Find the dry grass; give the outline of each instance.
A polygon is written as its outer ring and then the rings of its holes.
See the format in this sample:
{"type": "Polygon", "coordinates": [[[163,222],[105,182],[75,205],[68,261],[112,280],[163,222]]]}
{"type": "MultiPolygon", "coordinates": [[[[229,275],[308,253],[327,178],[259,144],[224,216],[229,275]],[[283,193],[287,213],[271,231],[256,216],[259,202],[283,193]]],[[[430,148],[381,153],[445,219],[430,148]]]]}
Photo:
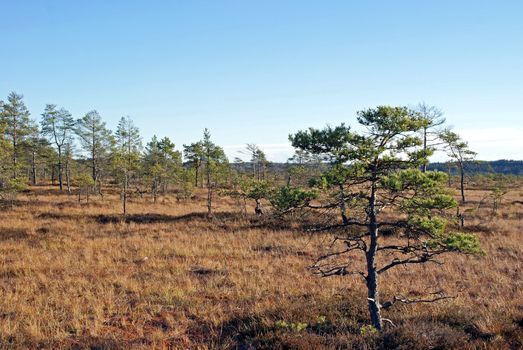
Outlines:
{"type": "MultiPolygon", "coordinates": [[[[439,289],[458,296],[454,300],[428,305],[400,306],[385,314],[399,325],[380,336],[361,328],[368,324],[363,285],[356,277],[321,278],[310,274],[307,269],[329,237],[318,235],[312,236],[293,229],[270,229],[236,216],[234,203],[222,198],[218,204],[216,219],[210,222],[204,218],[204,198],[182,203],[168,197],[153,205],[149,199],[135,199],[129,206],[131,213],[126,221],[119,219],[120,207],[116,195],[80,204],[75,199],[48,188],[37,188],[21,196],[13,207],[1,209],[0,221],[0,348],[203,348],[375,348],[515,348],[523,346],[522,244],[523,190],[514,191],[505,197],[501,210],[489,223],[479,224],[484,216],[479,211],[468,216],[467,226],[480,233],[486,255],[479,257],[449,255],[443,267],[429,265],[389,271],[383,278],[383,293],[386,297],[394,292],[419,293],[439,289]]],[[[469,191],[472,207],[485,194],[481,191],[469,191]]]]}

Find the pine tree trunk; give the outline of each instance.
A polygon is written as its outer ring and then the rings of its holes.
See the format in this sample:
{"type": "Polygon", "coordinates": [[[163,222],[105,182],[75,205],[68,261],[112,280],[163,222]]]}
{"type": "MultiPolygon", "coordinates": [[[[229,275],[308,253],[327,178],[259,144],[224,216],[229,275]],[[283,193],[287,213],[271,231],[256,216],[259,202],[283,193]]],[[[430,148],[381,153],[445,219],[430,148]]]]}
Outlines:
{"type": "Polygon", "coordinates": [[[54,186],[56,182],[56,176],[55,169],[55,165],[52,165],[51,168],[51,184],[54,186]]]}
{"type": "Polygon", "coordinates": [[[376,204],[376,186],[374,181],[372,186],[371,195],[369,202],[369,226],[368,226],[370,238],[370,244],[366,254],[367,266],[367,278],[368,300],[368,306],[372,325],[380,332],[383,330],[383,323],[381,315],[381,307],[379,295],[379,279],[376,266],[376,257],[378,245],[378,229],[375,204],[376,204]]]}
{"type": "Polygon", "coordinates": [[[208,211],[207,216],[209,219],[212,218],[213,214],[212,211],[212,194],[213,196],[211,181],[211,176],[210,171],[209,164],[207,164],[207,172],[206,170],[207,176],[207,184],[208,194],[207,203],[208,211]]]}
{"type": "Polygon", "coordinates": [[[61,147],[58,147],[58,174],[59,188],[61,192],[63,189],[62,169],[62,160],[61,151],[61,147]]]}
{"type": "MultiPolygon", "coordinates": [[[[97,182],[97,170],[95,161],[93,158],[92,165],[92,175],[93,181],[97,182]]],[[[93,156],[94,158],[94,153],[93,156]]]]}
{"type": "Polygon", "coordinates": [[[17,123],[16,116],[13,116],[13,154],[12,158],[13,166],[13,179],[16,179],[18,175],[17,170],[17,146],[18,142],[17,123]]]}
{"type": "Polygon", "coordinates": [[[66,160],[65,169],[66,182],[67,190],[69,195],[71,194],[70,179],[70,171],[69,162],[67,161],[66,160]]]}
{"type": "Polygon", "coordinates": [[[92,177],[96,185],[97,177],[96,157],[96,146],[95,131],[93,127],[92,134],[92,155],[91,153],[92,161],[92,177]]]}
{"type": "Polygon", "coordinates": [[[123,197],[122,195],[123,203],[123,215],[125,216],[127,212],[126,208],[127,200],[127,195],[128,177],[127,173],[126,171],[125,176],[123,190],[123,197]]]}
{"type": "Polygon", "coordinates": [[[198,186],[199,172],[199,165],[196,165],[195,170],[195,188],[199,187],[198,186]]]}
{"type": "Polygon", "coordinates": [[[213,187],[209,186],[208,187],[207,203],[208,213],[207,211],[207,216],[209,219],[213,217],[212,208],[212,194],[213,196],[212,188],[213,187]]]}
{"type": "Polygon", "coordinates": [[[461,190],[462,203],[465,203],[466,201],[465,197],[464,184],[464,171],[463,164],[460,164],[460,192],[461,190]]]}
{"type": "Polygon", "coordinates": [[[339,204],[340,208],[340,212],[342,219],[344,225],[347,225],[349,222],[346,212],[346,206],[345,202],[343,185],[340,184],[340,202],[339,204]]]}
{"type": "Polygon", "coordinates": [[[157,192],[158,184],[157,186],[157,181],[156,178],[153,182],[153,202],[156,203],[157,203],[157,192]]]}
{"type": "Polygon", "coordinates": [[[37,183],[37,177],[36,160],[36,156],[35,151],[32,151],[31,168],[32,184],[34,187],[37,183]]]}
{"type": "MultiPolygon", "coordinates": [[[[427,152],[427,128],[424,128],[423,131],[423,148],[424,152],[427,152]]],[[[422,167],[422,171],[424,174],[427,170],[427,165],[425,162],[422,167]]]]}

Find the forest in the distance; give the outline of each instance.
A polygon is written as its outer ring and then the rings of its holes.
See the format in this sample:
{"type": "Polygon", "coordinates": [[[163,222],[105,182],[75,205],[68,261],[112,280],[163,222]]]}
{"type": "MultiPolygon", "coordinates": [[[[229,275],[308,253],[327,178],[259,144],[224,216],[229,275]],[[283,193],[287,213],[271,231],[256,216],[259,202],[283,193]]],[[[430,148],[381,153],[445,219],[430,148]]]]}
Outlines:
{"type": "MultiPolygon", "coordinates": [[[[75,118],[65,109],[49,103],[38,117],[34,118],[25,106],[22,95],[12,92],[4,101],[0,101],[0,129],[2,137],[0,147],[1,166],[0,171],[0,187],[3,194],[13,193],[27,185],[50,182],[71,193],[71,185],[87,190],[96,190],[100,193],[104,183],[121,184],[123,196],[132,188],[139,193],[152,192],[155,198],[160,190],[164,191],[171,184],[177,184],[189,190],[190,184],[196,187],[201,186],[206,182],[218,183],[224,179],[231,169],[251,168],[257,179],[265,178],[266,170],[269,166],[284,177],[289,178],[294,164],[319,169],[324,162],[322,155],[297,149],[296,154],[285,163],[270,163],[262,149],[254,144],[247,144],[243,155],[251,158],[245,163],[239,156],[230,163],[221,147],[211,141],[210,132],[205,130],[203,139],[177,149],[168,136],[159,139],[155,136],[143,146],[143,141],[137,128],[130,117],[122,117],[115,132],[108,129],[102,117],[94,110],[75,118]],[[206,160],[221,167],[219,176],[205,178],[206,160]]],[[[511,175],[521,175],[523,167],[523,161],[500,160],[488,162],[475,160],[475,153],[469,150],[467,143],[456,134],[443,127],[443,112],[436,107],[420,104],[416,112],[428,120],[430,124],[421,128],[424,150],[442,150],[448,152],[449,160],[443,163],[424,164],[424,169],[444,171],[452,175],[460,173],[481,174],[495,173],[511,175]]]]}

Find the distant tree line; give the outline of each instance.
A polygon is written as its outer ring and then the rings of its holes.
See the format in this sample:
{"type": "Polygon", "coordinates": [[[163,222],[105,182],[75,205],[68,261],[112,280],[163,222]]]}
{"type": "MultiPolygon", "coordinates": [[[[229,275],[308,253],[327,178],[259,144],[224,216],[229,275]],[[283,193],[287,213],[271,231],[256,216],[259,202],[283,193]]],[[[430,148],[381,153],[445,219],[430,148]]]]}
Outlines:
{"type": "MultiPolygon", "coordinates": [[[[346,172],[345,158],[338,156],[326,159],[313,152],[308,152],[297,147],[295,155],[285,164],[270,163],[262,149],[255,144],[247,144],[243,154],[250,158],[246,162],[236,157],[231,165],[222,148],[212,143],[209,131],[205,130],[201,140],[183,146],[183,151],[176,150],[175,145],[168,137],[158,138],[154,136],[144,147],[140,133],[130,117],[122,117],[115,132],[108,129],[102,117],[96,110],[88,111],[85,115],[75,118],[65,108],[52,104],[46,105],[37,123],[31,116],[20,94],[12,92],[0,104],[0,193],[5,199],[28,186],[49,182],[70,194],[75,189],[87,199],[93,193],[103,196],[104,186],[117,185],[121,193],[123,212],[127,210],[126,204],[129,196],[151,194],[154,200],[173,187],[178,187],[181,197],[189,196],[193,188],[207,188],[208,216],[212,216],[212,196],[221,188],[241,190],[246,188],[246,180],[259,191],[259,186],[255,182],[273,182],[277,179],[288,188],[307,186],[312,178],[326,167],[332,168],[322,181],[327,181],[329,188],[337,189],[339,198],[343,198],[346,172]]],[[[475,154],[457,134],[441,127],[445,121],[439,108],[420,103],[415,112],[426,121],[419,131],[422,142],[422,151],[428,156],[436,149],[446,150],[451,160],[443,165],[438,163],[430,165],[426,162],[420,166],[423,172],[432,169],[461,174],[462,193],[464,202],[465,171],[470,171],[475,154]]],[[[501,160],[499,163],[489,163],[495,169],[516,172],[520,164],[501,160]]],[[[330,137],[337,138],[337,142],[343,142],[344,126],[332,128],[330,137]]],[[[344,202],[340,201],[340,210],[342,217],[344,202]]],[[[273,199],[273,203],[283,203],[287,201],[273,199]]],[[[261,212],[261,205],[258,199],[257,212],[261,212]]]]}
{"type": "MultiPolygon", "coordinates": [[[[497,174],[514,175],[518,176],[523,175],[523,160],[503,160],[489,161],[467,161],[464,165],[470,175],[484,174],[497,174]]],[[[428,170],[448,171],[448,163],[435,162],[428,165],[428,170]]],[[[450,174],[454,175],[458,175],[458,169],[454,167],[450,167],[450,174]]]]}

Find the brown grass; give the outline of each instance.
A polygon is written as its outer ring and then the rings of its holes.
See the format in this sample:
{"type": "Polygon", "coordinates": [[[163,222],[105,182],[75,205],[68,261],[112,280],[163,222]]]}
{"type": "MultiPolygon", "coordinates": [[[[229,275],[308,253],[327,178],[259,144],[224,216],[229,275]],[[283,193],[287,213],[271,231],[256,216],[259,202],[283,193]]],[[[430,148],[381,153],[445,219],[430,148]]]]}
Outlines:
{"type": "MultiPolygon", "coordinates": [[[[491,221],[486,223],[480,211],[469,214],[466,225],[481,235],[486,255],[478,257],[449,255],[442,267],[429,265],[389,271],[383,278],[383,295],[389,297],[392,293],[419,294],[439,288],[458,297],[452,300],[427,305],[399,306],[385,314],[398,325],[381,336],[365,330],[368,323],[364,286],[357,277],[319,278],[306,269],[329,240],[325,235],[309,235],[294,229],[267,228],[252,219],[241,219],[232,201],[219,199],[216,218],[212,221],[206,220],[204,194],[189,202],[178,202],[169,196],[154,204],[147,198],[133,200],[129,206],[130,214],[126,220],[121,220],[118,198],[114,195],[79,205],[75,198],[48,188],[36,188],[18,198],[12,207],[3,208],[0,215],[0,348],[90,348],[94,349],[131,348],[289,348],[302,349],[341,348],[517,348],[523,346],[523,298],[522,289],[523,261],[522,212],[523,190],[514,191],[505,197],[501,209],[491,221]],[[307,323],[303,330],[298,326],[307,323]]],[[[471,208],[485,195],[482,191],[469,191],[471,208]]]]}

